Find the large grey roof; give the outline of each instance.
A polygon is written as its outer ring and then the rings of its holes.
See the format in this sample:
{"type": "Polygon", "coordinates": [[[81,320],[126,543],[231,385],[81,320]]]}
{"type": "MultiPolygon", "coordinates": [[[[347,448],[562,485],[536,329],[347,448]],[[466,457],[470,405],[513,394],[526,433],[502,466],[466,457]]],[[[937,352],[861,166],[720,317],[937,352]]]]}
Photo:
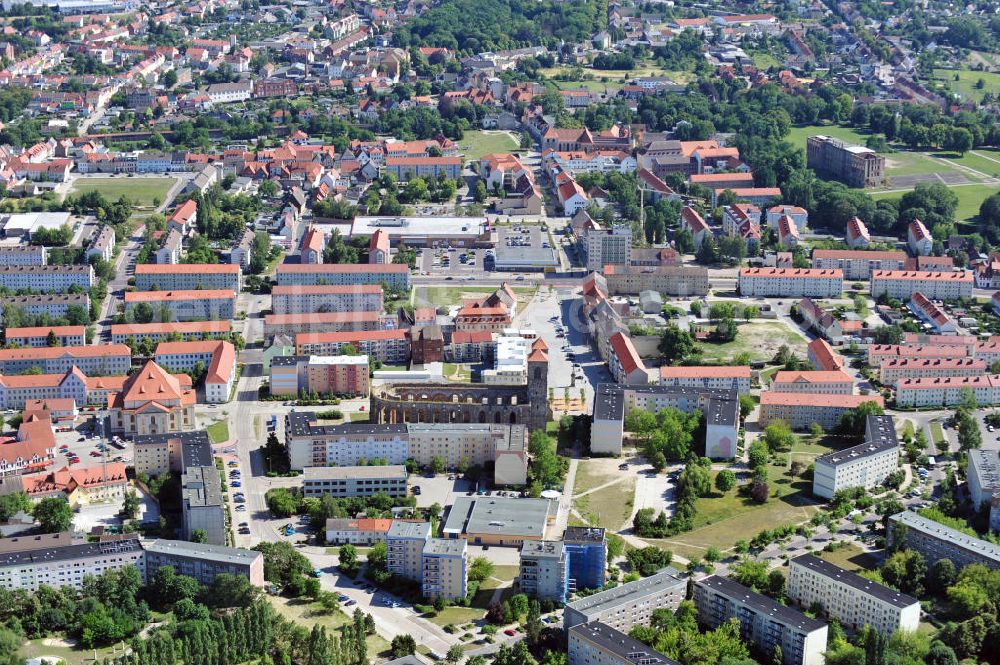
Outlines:
{"type": "Polygon", "coordinates": [[[727,597],[753,609],[760,614],[765,615],[786,626],[797,628],[806,632],[811,632],[825,627],[826,623],[808,617],[803,613],[793,608],[781,604],[774,600],[728,578],[714,575],[696,582],[697,586],[707,587],[727,597]]]}
{"type": "Polygon", "coordinates": [[[444,528],[444,534],[490,534],[538,539],[543,537],[549,514],[552,508],[549,499],[537,499],[483,496],[459,496],[449,512],[444,528]]]}
{"type": "Polygon", "coordinates": [[[858,574],[839,567],[812,554],[805,554],[791,560],[792,564],[802,566],[818,573],[826,577],[848,585],[866,594],[900,608],[906,607],[919,602],[916,598],[877,583],[858,574]]]}
{"type": "Polygon", "coordinates": [[[1000,568],[1000,547],[989,542],[969,535],[923,516],[913,511],[907,510],[888,517],[891,521],[901,523],[913,530],[933,536],[941,540],[946,541],[958,548],[966,550],[978,556],[992,560],[1000,568]]]}
{"type": "Polygon", "coordinates": [[[679,586],[686,586],[688,577],[682,576],[679,571],[671,567],[667,567],[654,575],[620,585],[612,588],[571,602],[566,606],[585,615],[594,616],[620,606],[634,603],[639,599],[655,594],[659,594],[668,589],[679,586]]]}

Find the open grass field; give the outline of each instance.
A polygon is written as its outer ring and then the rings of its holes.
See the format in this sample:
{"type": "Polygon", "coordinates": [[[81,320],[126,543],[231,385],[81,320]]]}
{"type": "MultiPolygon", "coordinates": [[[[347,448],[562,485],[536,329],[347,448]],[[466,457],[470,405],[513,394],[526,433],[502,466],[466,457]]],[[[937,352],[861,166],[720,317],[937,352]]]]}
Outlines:
{"type": "Polygon", "coordinates": [[[931,422],[929,426],[931,435],[931,442],[936,448],[937,443],[946,439],[942,428],[940,423],[936,422],[931,422]]]}
{"type": "MultiPolygon", "coordinates": [[[[949,188],[958,195],[959,201],[955,215],[957,220],[971,220],[977,216],[982,202],[991,195],[1000,191],[997,186],[975,183],[964,185],[953,185],[949,188]]],[[[872,192],[872,197],[876,199],[900,199],[904,193],[898,192],[872,192]]]]}
{"type": "Polygon", "coordinates": [[[814,552],[817,556],[842,568],[854,572],[865,569],[870,570],[878,568],[880,564],[878,556],[864,552],[860,547],[852,543],[845,543],[832,552],[820,551],[814,552]]]}
{"type": "Polygon", "coordinates": [[[586,495],[574,498],[573,506],[591,525],[617,531],[622,528],[631,515],[634,500],[636,479],[633,475],[624,478],[619,482],[586,495]]]}
{"type": "Polygon", "coordinates": [[[467,131],[458,143],[460,152],[469,160],[477,160],[486,155],[493,153],[504,153],[518,150],[520,146],[519,142],[514,139],[511,132],[503,131],[467,131]]]}
{"type": "Polygon", "coordinates": [[[956,169],[941,161],[933,159],[926,154],[918,152],[899,151],[885,154],[886,160],[886,176],[893,177],[934,174],[956,169]]]}
{"type": "MultiPolygon", "coordinates": [[[[267,596],[273,607],[284,617],[309,629],[314,625],[324,626],[329,634],[341,626],[347,624],[350,620],[347,614],[339,610],[328,614],[318,603],[302,599],[292,599],[279,596],[267,596]]],[[[367,637],[367,646],[369,654],[376,654],[383,657],[388,656],[389,643],[376,633],[367,637]]]]}
{"type": "Polygon", "coordinates": [[[230,436],[227,421],[219,421],[207,427],[206,431],[212,443],[221,443],[229,440],[230,436]]]}
{"type": "Polygon", "coordinates": [[[574,483],[574,496],[578,495],[615,480],[621,477],[617,469],[617,460],[592,459],[588,460],[582,460],[578,463],[574,483]],[[613,465],[605,464],[604,461],[612,461],[613,465]]]}
{"type": "Polygon", "coordinates": [[[866,134],[862,134],[851,128],[825,124],[823,125],[793,126],[789,134],[784,140],[805,151],[807,138],[814,135],[824,135],[834,137],[850,143],[864,145],[867,138],[866,134]]]}
{"type": "MultiPolygon", "coordinates": [[[[666,70],[651,63],[638,63],[633,70],[609,70],[585,69],[585,72],[593,77],[593,81],[604,84],[606,79],[607,84],[615,83],[619,84],[637,77],[652,76],[663,76],[669,78],[677,83],[686,84],[694,78],[690,72],[666,70]]],[[[549,79],[557,76],[572,75],[572,68],[561,67],[541,68],[538,72],[549,79]]],[[[571,87],[584,87],[584,82],[556,81],[557,86],[561,89],[567,89],[571,87]],[[566,88],[561,87],[563,83],[567,84],[566,88]]]]}
{"type": "MultiPolygon", "coordinates": [[[[415,305],[422,306],[447,307],[461,304],[464,298],[483,298],[487,295],[493,293],[496,289],[492,287],[458,286],[452,287],[429,287],[423,289],[423,299],[418,292],[415,301],[415,305]]],[[[536,290],[534,287],[512,287],[514,291],[524,303],[533,296],[536,290]]]]}
{"type": "Polygon", "coordinates": [[[960,156],[953,153],[935,153],[934,156],[939,158],[938,163],[944,161],[965,168],[966,175],[971,179],[975,174],[969,173],[968,168],[985,177],[1000,177],[1000,153],[987,149],[977,149],[960,156]]]}
{"type": "MultiPolygon", "coordinates": [[[[59,659],[68,665],[81,665],[94,662],[94,650],[81,648],[71,645],[74,643],[57,638],[43,638],[39,639],[26,641],[18,653],[21,659],[31,659],[43,657],[53,657],[59,659]]],[[[112,657],[112,648],[97,649],[97,658],[101,660],[112,657]]]]}
{"type": "Polygon", "coordinates": [[[957,70],[935,69],[934,77],[964,98],[981,101],[986,92],[1000,90],[1000,74],[996,73],[974,71],[966,69],[957,70]],[[976,87],[979,80],[984,81],[984,85],[981,89],[976,87]],[[957,74],[958,80],[955,80],[957,74]]]}
{"type": "Polygon", "coordinates": [[[758,69],[765,70],[774,67],[780,67],[781,63],[779,60],[769,53],[763,52],[756,52],[752,54],[752,62],[758,69]]]}
{"type": "Polygon", "coordinates": [[[429,613],[421,616],[434,624],[442,627],[451,624],[459,625],[480,620],[485,616],[485,610],[476,608],[454,607],[446,607],[443,611],[435,613],[429,613]]]}
{"type": "Polygon", "coordinates": [[[754,321],[749,323],[740,323],[737,336],[734,341],[721,344],[707,343],[698,344],[704,360],[731,360],[734,356],[746,352],[750,354],[753,360],[770,360],[782,345],[787,345],[792,352],[805,359],[807,340],[780,322],[754,321]]]}
{"type": "Polygon", "coordinates": [[[102,194],[107,200],[115,201],[124,195],[140,207],[155,207],[154,199],[162,203],[177,179],[170,177],[142,177],[90,178],[76,179],[69,193],[76,194],[92,191],[96,191],[102,194]]]}
{"type": "Polygon", "coordinates": [[[693,530],[669,539],[651,540],[651,544],[673,551],[682,556],[704,555],[706,549],[713,546],[725,551],[732,548],[735,542],[740,539],[748,540],[760,531],[791,523],[803,523],[819,510],[819,504],[810,497],[811,483],[805,479],[789,477],[783,467],[772,465],[768,468],[772,495],[766,504],[758,504],[742,496],[735,489],[725,494],[714,491],[709,496],[698,499],[693,530]]]}

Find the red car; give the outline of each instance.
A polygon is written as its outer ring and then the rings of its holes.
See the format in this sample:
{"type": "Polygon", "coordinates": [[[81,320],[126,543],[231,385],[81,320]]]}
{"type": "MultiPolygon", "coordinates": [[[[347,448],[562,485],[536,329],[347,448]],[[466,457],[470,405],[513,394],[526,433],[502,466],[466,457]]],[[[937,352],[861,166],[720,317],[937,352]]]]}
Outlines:
{"type": "Polygon", "coordinates": [[[516,630],[511,628],[504,630],[504,634],[510,636],[515,636],[516,634],[516,630]]]}

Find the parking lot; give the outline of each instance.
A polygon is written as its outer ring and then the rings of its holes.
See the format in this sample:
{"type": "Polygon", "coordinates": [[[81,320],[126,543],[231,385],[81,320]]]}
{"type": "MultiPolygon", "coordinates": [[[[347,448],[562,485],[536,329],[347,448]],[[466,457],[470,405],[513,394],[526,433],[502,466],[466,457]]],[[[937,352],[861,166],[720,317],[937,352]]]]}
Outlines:
{"type": "Polygon", "coordinates": [[[82,412],[74,422],[66,421],[57,423],[55,435],[56,447],[56,466],[69,465],[92,466],[105,460],[130,463],[132,459],[131,443],[117,437],[105,439],[94,432],[93,413],[82,412]]]}
{"type": "Polygon", "coordinates": [[[486,256],[494,250],[482,249],[456,248],[423,248],[418,255],[417,265],[421,272],[429,274],[442,275],[448,275],[458,278],[467,276],[472,277],[474,273],[486,272],[486,256]]]}

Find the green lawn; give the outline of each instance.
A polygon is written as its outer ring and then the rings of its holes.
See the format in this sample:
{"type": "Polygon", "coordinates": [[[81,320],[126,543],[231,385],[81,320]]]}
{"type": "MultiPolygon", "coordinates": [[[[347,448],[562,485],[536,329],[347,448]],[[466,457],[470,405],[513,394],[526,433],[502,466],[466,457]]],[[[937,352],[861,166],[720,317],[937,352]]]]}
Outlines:
{"type": "Polygon", "coordinates": [[[603,81],[599,77],[591,80],[575,81],[564,81],[560,80],[552,82],[560,90],[586,89],[592,93],[613,95],[624,86],[621,79],[603,81]]]}
{"type": "MultiPolygon", "coordinates": [[[[481,299],[494,292],[497,288],[491,287],[459,286],[451,287],[428,287],[423,289],[424,296],[422,301],[418,293],[415,304],[421,306],[447,307],[461,304],[464,298],[476,298],[481,299]]],[[[533,295],[536,289],[532,287],[513,287],[513,291],[518,295],[522,305],[533,295]]]]}
{"type": "Polygon", "coordinates": [[[636,480],[634,476],[629,476],[624,478],[619,482],[581,497],[574,498],[573,506],[591,525],[603,527],[610,530],[619,531],[624,526],[631,514],[634,501],[636,480]]]}
{"type": "Polygon", "coordinates": [[[935,69],[934,78],[945,84],[953,91],[966,98],[981,101],[985,93],[1000,89],[1000,74],[996,73],[974,71],[965,69],[956,70],[935,69]],[[985,86],[979,89],[975,87],[980,78],[985,82],[985,86]],[[957,73],[959,80],[953,80],[957,73]]]}
{"type": "Polygon", "coordinates": [[[753,64],[759,69],[764,70],[774,67],[780,67],[782,63],[779,60],[769,53],[765,52],[754,52],[752,55],[753,64]]]}
{"type": "Polygon", "coordinates": [[[930,422],[930,431],[932,440],[931,442],[936,448],[936,444],[940,441],[946,440],[943,430],[940,423],[936,422],[930,422]]]}
{"type": "Polygon", "coordinates": [[[495,565],[492,577],[493,577],[502,581],[512,581],[518,577],[520,569],[519,565],[495,565]]]}
{"type": "Polygon", "coordinates": [[[730,360],[735,356],[744,352],[748,352],[753,360],[770,360],[782,345],[787,345],[792,352],[804,359],[806,355],[806,340],[782,322],[753,321],[739,324],[737,337],[734,341],[720,344],[710,343],[702,343],[698,345],[702,352],[702,358],[707,361],[719,361],[730,360]]]}
{"type": "Polygon", "coordinates": [[[450,363],[444,363],[443,368],[444,377],[456,381],[470,381],[472,373],[467,365],[450,363]]]}
{"type": "MultiPolygon", "coordinates": [[[[84,649],[72,646],[65,646],[62,640],[58,638],[43,638],[39,639],[26,641],[17,654],[22,659],[30,659],[42,657],[54,657],[60,659],[68,665],[81,665],[86,662],[93,663],[94,649],[84,649]]],[[[97,649],[97,655],[99,659],[109,658],[112,654],[111,646],[106,648],[97,649]]]]}
{"type": "Polygon", "coordinates": [[[176,183],[176,178],[168,177],[140,177],[92,178],[77,178],[69,193],[74,194],[93,191],[99,192],[109,200],[114,201],[125,195],[139,207],[152,207],[156,205],[154,198],[162,203],[171,187],[176,183]]]}
{"type": "MultiPolygon", "coordinates": [[[[959,203],[956,210],[955,217],[959,220],[970,220],[978,215],[980,205],[988,197],[998,192],[998,187],[994,185],[975,184],[954,185],[949,188],[959,196],[959,203]]],[[[898,199],[902,197],[902,192],[872,192],[872,197],[876,199],[898,199]]]]}
{"type": "Polygon", "coordinates": [[[440,626],[445,626],[449,624],[459,625],[480,620],[485,616],[485,610],[476,608],[454,607],[446,607],[442,612],[430,613],[421,616],[429,621],[440,626]]]}
{"type": "Polygon", "coordinates": [[[783,140],[791,143],[804,151],[806,146],[808,136],[821,135],[831,136],[853,144],[864,145],[868,135],[862,134],[851,128],[834,125],[806,125],[808,126],[792,127],[790,133],[783,140]]]}
{"type": "Polygon", "coordinates": [[[229,440],[230,436],[227,421],[219,421],[207,427],[206,431],[212,443],[222,443],[229,440]]]}
{"type": "Polygon", "coordinates": [[[459,151],[469,160],[475,160],[492,153],[505,153],[514,151],[519,149],[519,143],[513,139],[508,131],[467,131],[459,142],[459,151]]]}
{"type": "MultiPolygon", "coordinates": [[[[342,611],[338,610],[332,613],[327,613],[317,602],[301,599],[293,599],[277,596],[266,596],[279,613],[286,618],[309,629],[315,624],[325,628],[328,633],[335,633],[339,627],[349,623],[350,617],[342,611]]],[[[388,656],[389,643],[377,633],[368,636],[366,641],[369,654],[375,654],[383,657],[388,656]]]]}
{"type": "Polygon", "coordinates": [[[928,155],[918,152],[899,151],[885,154],[886,160],[886,175],[890,177],[934,174],[947,170],[947,166],[940,161],[932,159],[928,155]]]}
{"type": "Polygon", "coordinates": [[[880,564],[878,556],[864,552],[860,547],[852,543],[845,543],[832,552],[816,551],[815,554],[821,558],[849,571],[856,572],[863,570],[872,570],[878,568],[880,564]]]}
{"type": "MultiPolygon", "coordinates": [[[[974,170],[982,174],[987,177],[1000,177],[1000,159],[994,154],[990,154],[987,151],[975,150],[966,153],[960,157],[953,153],[936,153],[935,156],[940,157],[950,163],[961,165],[974,170]]],[[[974,174],[965,171],[964,173],[971,179],[976,179],[974,174]]]]}
{"type": "Polygon", "coordinates": [[[725,494],[715,491],[710,495],[697,500],[693,530],[669,539],[649,541],[650,543],[673,551],[683,556],[703,555],[708,547],[717,547],[724,551],[733,547],[736,541],[741,539],[748,540],[761,531],[790,523],[803,523],[819,510],[818,504],[811,496],[811,483],[805,479],[789,477],[784,467],[771,465],[768,470],[772,497],[764,504],[758,504],[740,495],[735,489],[725,494]]]}
{"type": "Polygon", "coordinates": [[[578,495],[599,486],[612,481],[619,477],[617,473],[609,473],[603,469],[604,465],[602,460],[583,460],[578,463],[574,483],[574,495],[578,495]]]}

